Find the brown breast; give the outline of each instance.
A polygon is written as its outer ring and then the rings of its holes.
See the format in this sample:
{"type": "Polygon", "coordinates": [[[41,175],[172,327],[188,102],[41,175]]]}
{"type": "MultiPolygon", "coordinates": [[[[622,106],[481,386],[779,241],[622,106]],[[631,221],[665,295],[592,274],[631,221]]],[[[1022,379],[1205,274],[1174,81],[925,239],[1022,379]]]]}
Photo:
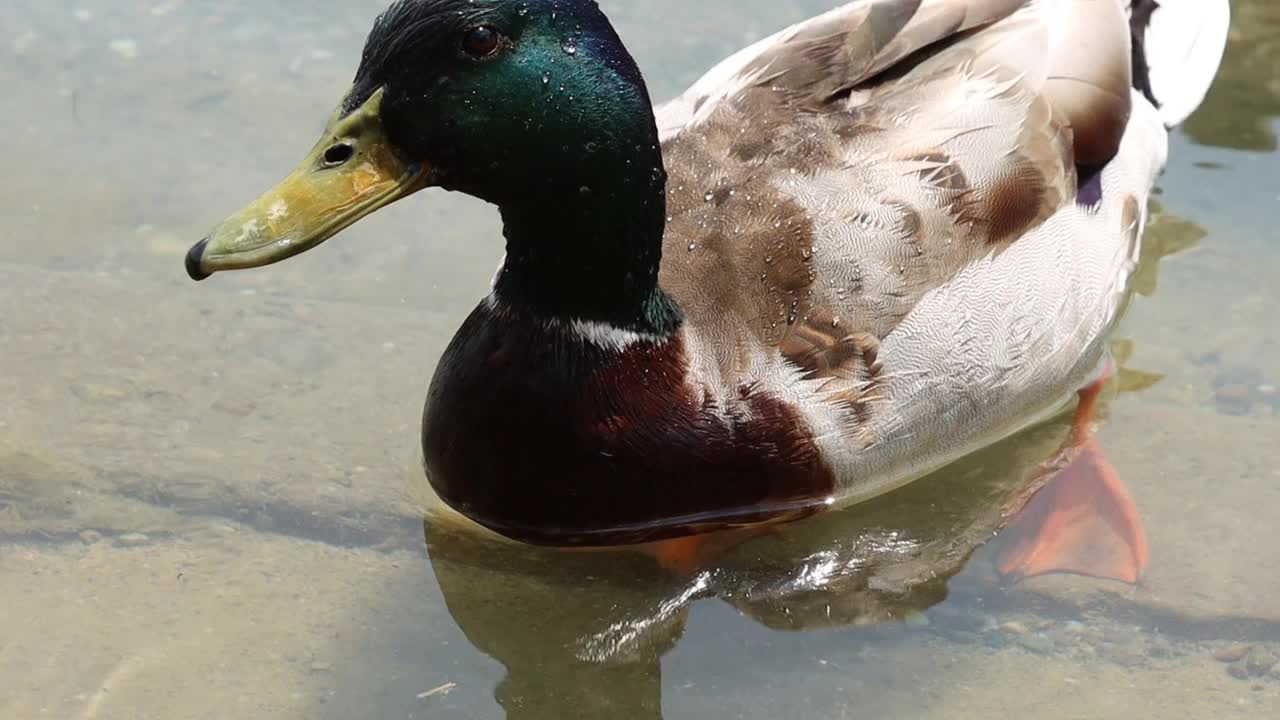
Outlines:
{"type": "Polygon", "coordinates": [[[833,479],[800,418],[786,404],[749,386],[741,387],[735,408],[715,408],[685,384],[686,360],[680,336],[661,341],[644,339],[619,350],[588,343],[568,326],[552,325],[488,303],[477,309],[462,327],[441,361],[428,398],[423,430],[425,465],[432,486],[449,505],[487,528],[521,541],[562,546],[600,546],[655,540],[804,514],[821,506],[833,491],[833,479]]]}

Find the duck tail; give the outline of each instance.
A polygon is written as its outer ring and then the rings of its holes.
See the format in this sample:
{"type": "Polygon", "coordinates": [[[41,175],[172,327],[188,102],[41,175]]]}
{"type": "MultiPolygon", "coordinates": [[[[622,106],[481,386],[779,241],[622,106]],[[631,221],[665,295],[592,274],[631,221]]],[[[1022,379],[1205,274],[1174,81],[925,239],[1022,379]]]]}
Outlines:
{"type": "Polygon", "coordinates": [[[1133,52],[1134,86],[1158,109],[1165,126],[1172,127],[1180,124],[1201,104],[1218,70],[1226,44],[1230,22],[1229,0],[1131,0],[1129,12],[1133,52]]]}

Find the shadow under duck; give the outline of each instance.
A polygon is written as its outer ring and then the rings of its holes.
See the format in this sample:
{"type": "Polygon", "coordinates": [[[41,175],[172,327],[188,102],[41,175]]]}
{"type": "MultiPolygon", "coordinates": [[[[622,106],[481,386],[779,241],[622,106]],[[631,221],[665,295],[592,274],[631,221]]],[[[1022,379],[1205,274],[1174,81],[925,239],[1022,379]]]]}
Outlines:
{"type": "MultiPolygon", "coordinates": [[[[507,250],[491,291],[463,324],[438,364],[427,402],[422,435],[426,473],[440,498],[469,519],[508,537],[540,545],[595,547],[648,543],[672,563],[696,554],[708,533],[772,524],[870,500],[1067,408],[1082,387],[1094,394],[1106,363],[1106,340],[1127,300],[1152,187],[1167,158],[1167,130],[1198,104],[1217,69],[1228,11],[1225,0],[1170,6],[1118,0],[865,0],[849,4],[770,36],[722,62],[681,96],[653,110],[641,72],[593,0],[399,0],[374,22],[354,83],[315,148],[283,183],[216,228],[186,258],[191,277],[272,263],[314,247],[374,210],[427,187],[464,192],[499,206],[507,250]]],[[[1081,568],[1073,549],[1102,523],[1119,530],[1122,546],[1102,574],[1133,581],[1146,563],[1145,539],[1131,498],[1091,441],[1091,402],[1085,394],[1055,500],[1015,566],[1026,572],[1081,568]]]]}

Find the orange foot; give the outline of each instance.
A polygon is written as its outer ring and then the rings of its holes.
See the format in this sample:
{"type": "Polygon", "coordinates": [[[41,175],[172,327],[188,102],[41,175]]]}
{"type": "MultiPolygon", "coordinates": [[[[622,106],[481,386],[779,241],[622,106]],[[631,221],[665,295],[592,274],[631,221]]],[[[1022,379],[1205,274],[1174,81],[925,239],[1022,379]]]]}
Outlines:
{"type": "Polygon", "coordinates": [[[691,575],[734,547],[756,537],[776,532],[776,525],[758,525],[737,529],[693,535],[653,542],[635,546],[636,550],[655,559],[661,568],[683,575],[691,575]]]}
{"type": "Polygon", "coordinates": [[[1081,392],[1070,438],[1057,459],[1047,466],[1046,477],[1010,523],[1004,535],[1008,543],[997,558],[1000,574],[1028,577],[1054,572],[1067,572],[1132,583],[1139,581],[1148,564],[1148,551],[1146,534],[1132,497],[1112,465],[1107,461],[1093,436],[1093,423],[1098,396],[1106,376],[1081,392]]]}

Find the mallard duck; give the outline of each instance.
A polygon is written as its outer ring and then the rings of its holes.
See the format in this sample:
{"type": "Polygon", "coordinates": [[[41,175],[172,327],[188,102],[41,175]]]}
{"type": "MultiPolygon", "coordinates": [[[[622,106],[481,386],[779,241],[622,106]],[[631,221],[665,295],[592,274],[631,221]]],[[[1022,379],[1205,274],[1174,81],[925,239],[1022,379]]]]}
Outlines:
{"type": "MultiPolygon", "coordinates": [[[[1166,159],[1167,129],[1198,104],[1216,70],[1225,37],[1227,3],[1101,0],[865,0],[840,7],[764,39],[723,61],[682,95],[654,110],[637,65],[594,0],[399,0],[375,20],[354,81],[316,147],[283,183],[218,226],[186,258],[192,278],[272,263],[312,248],[376,209],[430,186],[466,193],[499,206],[506,255],[489,293],[462,325],[438,364],[426,404],[422,438],[426,474],[443,501],[471,520],[515,540],[555,546],[598,547],[669,541],[790,520],[877,497],[1067,407],[1083,387],[1095,391],[1138,254],[1149,192],[1166,159]]],[[[1090,395],[1077,413],[1080,432],[1066,499],[1012,566],[1030,572],[1074,567],[1076,551],[1100,526],[1076,516],[1081,496],[1100,507],[1093,515],[1118,535],[1124,549],[1112,575],[1133,579],[1145,563],[1145,542],[1132,502],[1088,436],[1090,395]]]]}

